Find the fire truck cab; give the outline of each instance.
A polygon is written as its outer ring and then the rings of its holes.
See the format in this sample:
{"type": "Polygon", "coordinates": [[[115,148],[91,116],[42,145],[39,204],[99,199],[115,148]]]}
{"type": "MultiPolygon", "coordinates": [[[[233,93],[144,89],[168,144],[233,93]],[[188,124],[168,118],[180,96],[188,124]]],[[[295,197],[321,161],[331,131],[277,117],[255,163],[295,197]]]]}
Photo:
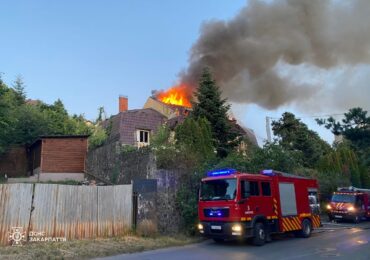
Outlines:
{"type": "Polygon", "coordinates": [[[352,187],[342,187],[337,189],[337,192],[334,192],[330,202],[327,206],[329,220],[351,220],[355,223],[359,223],[363,218],[370,218],[370,189],[363,189],[352,187]]]}
{"type": "Polygon", "coordinates": [[[236,239],[253,238],[253,244],[260,246],[271,239],[269,234],[273,233],[292,232],[302,237],[309,237],[313,229],[321,225],[319,214],[318,186],[315,180],[271,170],[265,170],[258,174],[241,173],[233,169],[223,169],[209,172],[206,178],[202,179],[199,195],[198,211],[199,219],[198,230],[204,236],[219,242],[229,239],[236,239]]]}

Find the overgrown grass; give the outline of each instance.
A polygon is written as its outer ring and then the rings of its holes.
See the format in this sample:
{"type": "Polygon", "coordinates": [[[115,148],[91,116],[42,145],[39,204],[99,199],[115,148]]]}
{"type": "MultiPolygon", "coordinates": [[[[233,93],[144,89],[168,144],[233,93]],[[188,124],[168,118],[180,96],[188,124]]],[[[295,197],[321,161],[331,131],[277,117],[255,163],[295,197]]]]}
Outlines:
{"type": "Polygon", "coordinates": [[[149,220],[144,220],[139,223],[137,228],[136,230],[137,234],[143,237],[156,237],[158,233],[157,225],[154,224],[153,221],[149,220]]]}
{"type": "Polygon", "coordinates": [[[102,257],[126,253],[130,253],[161,248],[175,246],[180,246],[200,241],[200,239],[198,238],[182,236],[171,237],[167,236],[161,236],[154,238],[145,237],[147,238],[130,235],[128,236],[106,239],[84,240],[77,240],[64,242],[44,243],[39,242],[20,246],[14,246],[0,247],[0,259],[20,259],[24,260],[33,259],[87,259],[95,257],[102,257]]]}

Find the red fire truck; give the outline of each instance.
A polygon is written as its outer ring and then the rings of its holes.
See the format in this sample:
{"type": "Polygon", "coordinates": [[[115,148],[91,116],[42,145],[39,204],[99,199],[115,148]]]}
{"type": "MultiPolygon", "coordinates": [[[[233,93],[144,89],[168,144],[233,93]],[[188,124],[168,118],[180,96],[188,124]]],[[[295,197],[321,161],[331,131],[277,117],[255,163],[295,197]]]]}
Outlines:
{"type": "Polygon", "coordinates": [[[344,187],[342,188],[338,188],[338,191],[333,193],[330,203],[327,205],[329,220],[351,220],[355,223],[359,223],[363,218],[370,218],[370,189],[363,189],[352,187],[344,187]]]}
{"type": "Polygon", "coordinates": [[[260,246],[271,239],[269,234],[273,233],[292,232],[301,237],[309,237],[313,229],[322,225],[319,214],[318,187],[316,180],[271,170],[265,170],[258,174],[241,173],[233,169],[222,169],[209,172],[206,178],[202,179],[199,195],[198,211],[199,219],[198,229],[201,234],[218,242],[224,241],[226,239],[253,238],[253,244],[260,246]]]}

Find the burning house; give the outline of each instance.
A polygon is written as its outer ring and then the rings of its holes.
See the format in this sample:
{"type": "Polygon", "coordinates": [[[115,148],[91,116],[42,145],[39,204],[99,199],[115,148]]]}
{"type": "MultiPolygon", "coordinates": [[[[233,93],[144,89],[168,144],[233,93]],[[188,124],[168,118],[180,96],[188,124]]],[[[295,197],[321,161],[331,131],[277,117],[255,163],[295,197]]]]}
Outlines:
{"type": "Polygon", "coordinates": [[[109,138],[111,142],[118,142],[124,145],[128,145],[132,146],[141,147],[149,145],[151,136],[157,131],[160,126],[166,122],[167,118],[164,114],[159,112],[151,107],[147,107],[142,109],[138,109],[128,110],[128,98],[124,96],[119,96],[119,113],[111,118],[108,122],[105,123],[105,127],[110,129],[110,134],[109,138]]]}
{"type": "Polygon", "coordinates": [[[186,116],[190,113],[191,109],[190,107],[165,103],[164,102],[159,100],[154,96],[150,97],[149,97],[144,105],[143,109],[149,108],[153,109],[162,114],[167,118],[170,119],[180,116],[186,116]]]}
{"type": "MultiPolygon", "coordinates": [[[[119,113],[105,123],[105,127],[110,128],[110,134],[109,138],[111,142],[118,142],[123,145],[128,145],[138,147],[143,147],[149,145],[150,143],[151,136],[156,133],[160,126],[166,123],[172,131],[177,125],[182,123],[192,110],[190,99],[185,87],[181,86],[172,88],[165,92],[156,93],[148,98],[142,109],[128,109],[128,98],[125,96],[119,96],[119,113]]],[[[253,130],[244,128],[239,125],[235,119],[229,119],[232,126],[232,131],[236,131],[240,135],[250,140],[252,144],[257,145],[257,141],[255,136],[253,130]]]]}
{"type": "Polygon", "coordinates": [[[170,88],[166,91],[162,91],[156,92],[150,97],[148,99],[144,105],[144,108],[152,108],[164,115],[169,119],[174,118],[180,116],[187,116],[191,110],[192,106],[190,100],[191,100],[192,92],[186,85],[181,85],[170,88]]]}
{"type": "Polygon", "coordinates": [[[154,96],[148,98],[142,109],[128,109],[128,98],[125,96],[119,96],[119,110],[118,114],[112,117],[109,121],[105,123],[105,127],[110,129],[110,134],[109,138],[112,143],[117,141],[123,145],[127,145],[141,147],[149,145],[150,143],[151,136],[156,133],[160,126],[168,122],[170,119],[187,116],[191,110],[191,108],[186,106],[164,103],[154,96]]]}

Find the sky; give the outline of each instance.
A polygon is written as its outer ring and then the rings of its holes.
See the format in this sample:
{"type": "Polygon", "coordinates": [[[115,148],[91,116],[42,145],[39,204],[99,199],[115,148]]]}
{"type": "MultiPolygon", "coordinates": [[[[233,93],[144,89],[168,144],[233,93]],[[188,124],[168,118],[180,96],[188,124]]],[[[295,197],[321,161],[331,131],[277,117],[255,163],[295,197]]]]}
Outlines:
{"type": "MultiPolygon", "coordinates": [[[[99,1],[95,0],[33,1],[6,1],[1,1],[0,14],[0,71],[5,82],[10,86],[18,75],[22,76],[25,83],[28,98],[41,100],[47,103],[52,103],[59,98],[63,101],[68,112],[72,114],[84,114],[87,119],[94,120],[97,116],[99,107],[103,106],[108,116],[116,114],[118,109],[118,95],[126,95],[129,99],[129,109],[141,108],[153,90],[166,89],[176,83],[179,72],[187,67],[190,48],[199,36],[201,25],[206,21],[231,19],[247,4],[245,0],[231,0],[174,1],[169,0],[153,1],[135,0],[117,1],[111,0],[99,1]]],[[[283,107],[273,110],[262,109],[256,105],[233,104],[233,113],[243,125],[253,129],[261,145],[266,137],[266,116],[278,119],[285,110],[293,112],[331,144],[333,140],[331,133],[322,127],[316,125],[313,116],[337,113],[339,111],[329,111],[324,109],[320,112],[299,111],[292,107],[283,107]]]]}

